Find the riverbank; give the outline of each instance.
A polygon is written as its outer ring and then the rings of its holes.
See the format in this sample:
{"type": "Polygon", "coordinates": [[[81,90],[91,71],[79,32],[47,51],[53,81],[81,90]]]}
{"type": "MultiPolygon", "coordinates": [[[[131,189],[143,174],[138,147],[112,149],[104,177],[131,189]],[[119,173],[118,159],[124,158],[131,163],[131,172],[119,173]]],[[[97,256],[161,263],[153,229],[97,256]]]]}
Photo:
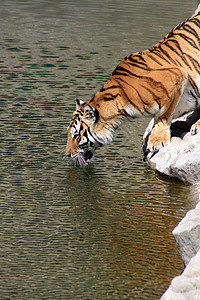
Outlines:
{"type": "Polygon", "coordinates": [[[177,244],[178,249],[185,266],[186,266],[183,272],[180,276],[175,277],[171,282],[170,286],[166,291],[161,298],[161,300],[189,300],[200,299],[200,203],[199,201],[194,209],[190,210],[178,225],[173,231],[174,236],[177,244]]]}
{"type": "Polygon", "coordinates": [[[179,252],[185,267],[182,274],[174,278],[166,291],[161,298],[161,300],[189,300],[200,299],[200,133],[193,135],[190,132],[191,126],[200,118],[199,111],[185,115],[172,123],[170,128],[171,132],[171,140],[169,144],[162,148],[159,152],[155,154],[148,152],[147,148],[148,138],[154,124],[154,120],[151,121],[144,134],[144,145],[143,150],[148,164],[155,170],[160,173],[181,181],[185,184],[196,185],[199,192],[199,201],[194,209],[190,210],[178,225],[174,228],[173,233],[179,252]]]}
{"type": "Polygon", "coordinates": [[[144,154],[149,165],[154,169],[160,173],[179,180],[187,184],[195,184],[200,182],[200,132],[194,135],[191,134],[190,131],[191,126],[200,118],[200,114],[199,110],[194,112],[186,115],[176,120],[172,123],[170,128],[171,132],[171,140],[169,144],[159,150],[156,154],[148,152],[147,147],[148,138],[154,124],[153,119],[149,124],[143,136],[144,140],[144,154]]]}

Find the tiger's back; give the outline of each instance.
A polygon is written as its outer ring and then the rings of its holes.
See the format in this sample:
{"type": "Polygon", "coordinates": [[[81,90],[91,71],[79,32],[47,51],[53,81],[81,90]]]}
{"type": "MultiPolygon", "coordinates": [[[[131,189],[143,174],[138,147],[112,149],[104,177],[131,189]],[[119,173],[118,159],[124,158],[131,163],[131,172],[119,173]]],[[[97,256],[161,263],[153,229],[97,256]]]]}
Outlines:
{"type": "MultiPolygon", "coordinates": [[[[187,72],[188,80],[187,88],[184,92],[183,98],[187,97],[188,98],[193,99],[190,104],[192,108],[188,110],[194,109],[196,104],[199,105],[200,89],[200,14],[198,11],[196,15],[191,17],[177,26],[157,44],[151,48],[142,52],[131,54],[123,59],[121,63],[116,67],[107,83],[104,85],[104,89],[108,88],[111,89],[111,82],[115,83],[117,81],[119,85],[132,94],[127,96],[131,100],[133,97],[132,105],[142,114],[156,114],[165,103],[163,95],[169,93],[174,87],[174,79],[176,76],[184,77],[185,74],[181,74],[178,70],[184,70],[183,73],[187,72]],[[131,85],[131,89],[127,88],[131,85]]],[[[182,114],[179,106],[179,111],[177,111],[176,116],[182,114]]],[[[94,100],[90,100],[89,103],[94,104],[94,100]]],[[[187,99],[184,103],[185,105],[188,101],[187,99]]]]}
{"type": "MultiPolygon", "coordinates": [[[[111,141],[114,131],[120,124],[122,120],[128,117],[133,117],[153,115],[155,118],[155,123],[149,138],[148,147],[151,152],[157,151],[170,141],[170,134],[169,125],[172,118],[179,116],[186,112],[199,109],[200,105],[200,13],[198,9],[196,14],[186,20],[177,26],[157,44],[150,49],[127,56],[122,61],[116,68],[108,80],[98,92],[87,103],[78,104],[78,109],[82,108],[82,116],[78,118],[74,117],[68,129],[68,141],[66,153],[73,157],[71,149],[74,148],[73,153],[80,153],[84,155],[89,148],[92,153],[98,147],[111,141]],[[83,129],[74,138],[72,133],[74,127],[83,129]]],[[[194,133],[200,130],[200,121],[194,125],[194,133]]]]}

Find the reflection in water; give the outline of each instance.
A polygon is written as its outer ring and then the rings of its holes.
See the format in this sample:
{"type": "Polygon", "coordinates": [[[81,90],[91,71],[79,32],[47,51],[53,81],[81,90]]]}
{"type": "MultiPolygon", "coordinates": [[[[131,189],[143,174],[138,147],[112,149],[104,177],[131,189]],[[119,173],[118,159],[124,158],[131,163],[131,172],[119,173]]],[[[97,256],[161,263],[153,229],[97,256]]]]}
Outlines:
{"type": "Polygon", "coordinates": [[[75,106],[74,101],[77,97],[87,101],[94,92],[100,88],[119,61],[128,53],[144,49],[151,46],[160,39],[178,22],[190,15],[197,5],[196,1],[122,1],[82,1],[19,1],[9,0],[2,4],[0,13],[1,41],[0,57],[1,87],[0,112],[1,160],[0,186],[1,196],[1,228],[2,286],[1,297],[5,299],[158,299],[168,285],[172,277],[180,273],[183,267],[176,248],[171,232],[188,209],[193,208],[198,197],[196,187],[185,186],[178,182],[167,179],[155,173],[143,162],[142,149],[142,135],[149,120],[134,120],[123,125],[116,133],[113,143],[97,151],[95,161],[88,169],[75,168],[69,160],[62,160],[66,142],[66,125],[70,120],[75,106]]]}

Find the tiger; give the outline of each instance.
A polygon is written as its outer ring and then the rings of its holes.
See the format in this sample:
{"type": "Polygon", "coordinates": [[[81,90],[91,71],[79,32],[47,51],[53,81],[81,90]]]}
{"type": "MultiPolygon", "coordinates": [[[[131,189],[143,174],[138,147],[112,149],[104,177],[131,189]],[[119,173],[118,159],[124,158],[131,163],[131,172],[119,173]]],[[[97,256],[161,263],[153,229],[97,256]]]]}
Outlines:
{"type": "MultiPolygon", "coordinates": [[[[87,103],[82,100],[76,99],[76,110],[67,131],[68,138],[66,148],[66,155],[72,158],[75,164],[81,166],[87,166],[92,159],[96,149],[105,145],[112,141],[115,130],[121,125],[124,120],[132,118],[150,116],[154,117],[154,124],[149,136],[147,147],[148,151],[152,153],[156,153],[163,147],[170,143],[171,136],[170,131],[170,125],[172,120],[190,111],[200,110],[200,4],[194,14],[171,30],[161,41],[154,46],[144,51],[130,54],[124,58],[114,70],[105,84],[92,97],[87,103]]],[[[192,126],[190,130],[193,135],[200,132],[200,120],[197,120],[192,126]]]]}

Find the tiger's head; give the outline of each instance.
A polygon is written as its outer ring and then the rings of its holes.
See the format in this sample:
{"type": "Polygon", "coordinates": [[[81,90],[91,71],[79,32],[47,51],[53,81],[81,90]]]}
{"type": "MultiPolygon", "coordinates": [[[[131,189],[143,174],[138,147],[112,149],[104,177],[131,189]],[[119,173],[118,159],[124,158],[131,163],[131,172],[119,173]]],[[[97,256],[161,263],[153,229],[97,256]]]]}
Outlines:
{"type": "Polygon", "coordinates": [[[91,98],[87,104],[81,100],[76,99],[76,110],[68,129],[68,137],[66,149],[66,154],[73,159],[76,165],[87,166],[89,162],[92,158],[96,149],[112,141],[113,135],[116,128],[118,128],[124,118],[131,116],[134,111],[130,107],[130,101],[125,93],[123,88],[117,84],[115,80],[108,80],[108,82],[91,98]]]}
{"type": "Polygon", "coordinates": [[[96,134],[96,127],[98,127],[99,117],[99,113],[97,109],[85,103],[84,101],[77,99],[76,102],[76,110],[67,131],[68,137],[66,149],[67,156],[71,157],[75,164],[75,165],[86,166],[88,165],[88,163],[92,158],[96,149],[97,148],[102,146],[112,140],[112,134],[110,130],[107,130],[107,134],[104,133],[100,134],[96,134]]]}

